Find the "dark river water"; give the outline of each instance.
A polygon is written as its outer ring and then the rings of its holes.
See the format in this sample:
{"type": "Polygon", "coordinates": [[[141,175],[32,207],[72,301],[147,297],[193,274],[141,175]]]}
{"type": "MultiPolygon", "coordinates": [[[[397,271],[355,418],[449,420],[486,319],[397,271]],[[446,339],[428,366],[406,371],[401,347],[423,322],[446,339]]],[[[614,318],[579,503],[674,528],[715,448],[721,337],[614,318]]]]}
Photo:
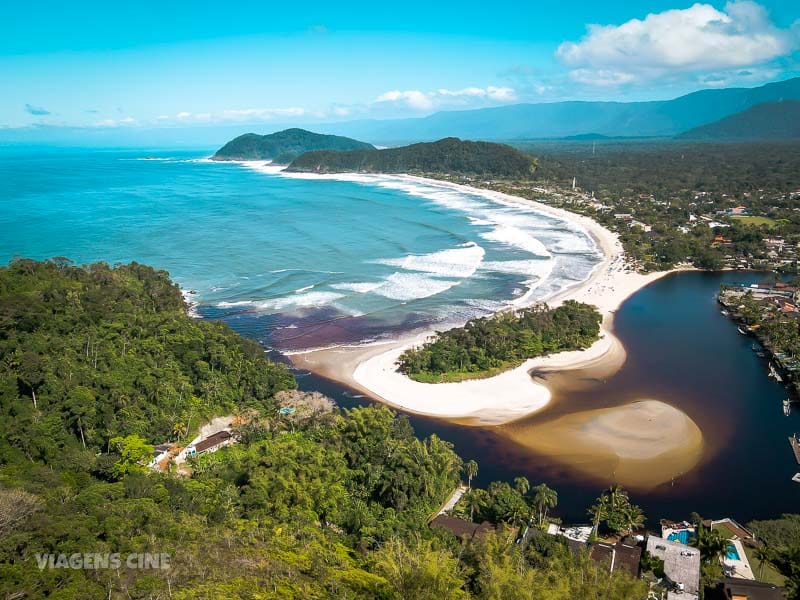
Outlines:
{"type": "MultiPolygon", "coordinates": [[[[772,517],[800,510],[800,484],[791,481],[791,476],[799,470],[786,438],[800,429],[800,408],[787,417],[783,415],[781,403],[788,391],[780,384],[767,377],[767,362],[751,351],[752,339],[738,334],[735,323],[722,316],[715,298],[721,282],[758,282],[765,277],[759,273],[710,273],[688,272],[667,276],[635,294],[618,310],[614,326],[628,353],[627,363],[617,374],[589,389],[555,395],[554,402],[562,411],[572,403],[583,408],[612,397],[616,399],[656,398],[674,404],[693,418],[704,434],[706,450],[703,460],[693,471],[672,484],[632,495],[632,500],[642,506],[652,527],[661,518],[686,519],[693,510],[710,519],[730,516],[740,521],[772,517]]],[[[586,512],[604,483],[589,481],[553,460],[521,447],[491,429],[465,427],[443,421],[410,415],[409,419],[420,437],[434,433],[453,443],[457,452],[466,460],[472,458],[479,462],[478,483],[484,485],[493,480],[510,480],[524,474],[534,485],[543,481],[560,492],[557,514],[570,521],[587,521],[586,512]]],[[[348,389],[311,374],[297,378],[302,389],[323,391],[345,408],[370,401],[356,397],[348,389]]]]}

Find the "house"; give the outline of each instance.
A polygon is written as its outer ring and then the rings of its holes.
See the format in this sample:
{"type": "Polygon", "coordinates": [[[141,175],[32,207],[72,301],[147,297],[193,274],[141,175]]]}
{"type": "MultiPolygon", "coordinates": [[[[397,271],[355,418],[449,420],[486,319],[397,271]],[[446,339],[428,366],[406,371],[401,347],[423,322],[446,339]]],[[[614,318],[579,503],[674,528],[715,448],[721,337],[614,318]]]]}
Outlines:
{"type": "Polygon", "coordinates": [[[746,215],[748,214],[748,210],[746,207],[742,206],[738,206],[731,209],[730,208],[729,214],[732,215],[746,215]]]}
{"type": "Polygon", "coordinates": [[[149,464],[150,468],[158,470],[161,470],[162,464],[170,455],[173,445],[165,443],[156,445],[153,448],[153,457],[149,464]]]}
{"type": "Polygon", "coordinates": [[[642,554],[642,548],[639,546],[618,541],[614,544],[610,544],[601,542],[597,542],[592,545],[590,551],[590,558],[596,562],[602,564],[608,564],[610,572],[625,572],[634,577],[638,577],[640,568],[640,562],[642,554]]]}
{"type": "Polygon", "coordinates": [[[783,600],[784,597],[782,589],[772,584],[739,579],[723,578],[717,582],[714,586],[706,588],[705,596],[706,600],[783,600]]]}
{"type": "Polygon", "coordinates": [[[494,531],[495,527],[490,523],[486,521],[479,524],[462,519],[448,516],[443,514],[439,514],[429,523],[430,529],[439,528],[448,531],[463,541],[470,541],[474,538],[485,534],[490,531],[494,531]]]}
{"type": "Polygon", "coordinates": [[[186,454],[190,457],[202,454],[208,452],[214,452],[221,448],[230,444],[233,442],[233,438],[230,432],[226,430],[223,430],[213,434],[206,438],[187,448],[186,454]]]}
{"type": "Polygon", "coordinates": [[[588,543],[593,531],[593,526],[569,526],[563,527],[557,524],[549,523],[547,531],[547,535],[559,536],[565,538],[567,545],[573,552],[577,553],[587,548],[588,543]]]}
{"type": "Polygon", "coordinates": [[[652,228],[651,226],[639,221],[635,220],[630,220],[628,223],[629,227],[637,227],[641,228],[644,232],[649,232],[653,229],[652,228]]]}
{"type": "Polygon", "coordinates": [[[646,550],[652,556],[659,558],[664,561],[664,572],[667,579],[679,593],[675,594],[668,592],[668,599],[698,600],[699,595],[701,558],[698,550],[677,542],[673,542],[657,536],[648,536],[646,550]]]}

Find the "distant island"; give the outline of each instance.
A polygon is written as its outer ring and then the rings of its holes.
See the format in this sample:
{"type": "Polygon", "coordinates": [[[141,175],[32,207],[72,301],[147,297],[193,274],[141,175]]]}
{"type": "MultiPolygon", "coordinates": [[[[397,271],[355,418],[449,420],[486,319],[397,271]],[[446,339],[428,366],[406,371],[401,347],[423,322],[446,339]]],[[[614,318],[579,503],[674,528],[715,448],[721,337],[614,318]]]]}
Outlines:
{"type": "Polygon", "coordinates": [[[800,138],[800,100],[786,100],[785,101],[764,103],[751,107],[744,111],[724,118],[717,121],[694,128],[677,137],[683,139],[706,140],[783,140],[800,138]]]}
{"type": "Polygon", "coordinates": [[[374,150],[374,146],[368,143],[341,136],[320,134],[298,128],[292,128],[266,135],[260,135],[253,133],[249,133],[239,136],[227,143],[215,153],[212,159],[220,161],[231,160],[270,160],[278,164],[289,164],[303,153],[318,150],[374,150]]]}
{"type": "Polygon", "coordinates": [[[401,147],[377,150],[354,150],[337,152],[328,150],[307,152],[293,161],[286,170],[292,172],[327,173],[361,172],[374,173],[439,173],[466,174],[524,178],[532,175],[537,167],[535,158],[507,145],[497,143],[466,141],[450,137],[435,142],[419,143],[401,147]]]}

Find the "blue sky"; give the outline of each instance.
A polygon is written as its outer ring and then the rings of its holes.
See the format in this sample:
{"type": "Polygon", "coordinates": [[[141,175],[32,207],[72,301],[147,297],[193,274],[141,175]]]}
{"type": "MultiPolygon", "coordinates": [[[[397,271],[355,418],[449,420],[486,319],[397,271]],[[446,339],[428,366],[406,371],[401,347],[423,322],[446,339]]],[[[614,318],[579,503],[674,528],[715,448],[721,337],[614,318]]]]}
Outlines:
{"type": "Polygon", "coordinates": [[[348,119],[418,116],[441,110],[571,99],[641,100],[667,98],[705,87],[754,86],[800,73],[800,1],[784,0],[694,3],[676,1],[549,1],[439,2],[410,0],[396,4],[368,2],[192,2],[142,0],[138,2],[5,2],[0,5],[0,128],[63,127],[94,128],[158,128],[239,124],[301,124],[348,119]]]}

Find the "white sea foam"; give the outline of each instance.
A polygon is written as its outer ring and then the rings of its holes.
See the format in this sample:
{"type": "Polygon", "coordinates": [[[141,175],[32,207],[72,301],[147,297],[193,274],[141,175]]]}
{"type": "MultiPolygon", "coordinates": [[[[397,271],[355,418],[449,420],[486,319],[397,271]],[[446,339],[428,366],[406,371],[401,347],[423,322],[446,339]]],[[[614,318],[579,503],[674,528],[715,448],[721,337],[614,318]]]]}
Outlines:
{"type": "Polygon", "coordinates": [[[302,293],[306,291],[308,291],[314,288],[316,284],[313,284],[299,288],[295,290],[294,289],[295,293],[302,293]]]}
{"type": "Polygon", "coordinates": [[[458,248],[449,249],[427,254],[412,254],[401,258],[379,259],[373,262],[396,267],[408,271],[416,271],[433,274],[441,277],[466,278],[473,275],[482,261],[486,251],[480,246],[472,242],[470,242],[458,248]]]}
{"type": "MultiPolygon", "coordinates": [[[[462,213],[477,230],[476,234],[488,242],[533,255],[538,258],[526,260],[517,254],[513,260],[484,261],[486,249],[473,243],[460,247],[427,254],[410,254],[404,257],[380,259],[372,262],[394,267],[399,270],[380,282],[355,281],[333,284],[330,288],[346,295],[367,294],[403,301],[427,297],[438,294],[471,277],[493,271],[521,276],[525,289],[516,291],[505,303],[520,306],[529,304],[553,286],[564,286],[570,278],[552,275],[556,261],[553,254],[580,254],[599,253],[599,249],[582,225],[552,215],[535,207],[524,205],[491,191],[466,191],[452,187],[445,183],[426,182],[400,175],[285,173],[280,167],[267,164],[263,161],[250,161],[242,165],[269,175],[312,180],[337,180],[396,190],[412,196],[423,198],[436,206],[462,213]]],[[[326,301],[334,302],[338,294],[331,292],[311,292],[319,294],[334,294],[326,301]]],[[[483,310],[484,307],[468,305],[463,310],[483,310]]],[[[298,305],[291,295],[286,301],[298,305]]]]}
{"type": "Polygon", "coordinates": [[[490,271],[528,276],[536,276],[541,277],[549,273],[552,268],[551,260],[542,259],[532,259],[528,260],[484,261],[480,267],[482,271],[490,271]]]}
{"type": "Polygon", "coordinates": [[[481,233],[481,237],[485,239],[506,245],[518,248],[537,256],[548,257],[552,256],[543,243],[531,234],[517,227],[506,225],[501,225],[488,232],[481,233]]]}
{"type": "Polygon", "coordinates": [[[320,307],[327,306],[344,297],[344,294],[333,292],[317,291],[264,300],[245,300],[233,302],[219,302],[216,307],[223,308],[250,307],[257,311],[269,312],[272,311],[278,312],[290,309],[320,307]]]}
{"type": "Polygon", "coordinates": [[[381,286],[385,282],[348,282],[346,283],[340,283],[330,285],[334,289],[355,292],[355,293],[364,294],[368,293],[381,286]]]}
{"type": "Polygon", "coordinates": [[[373,289],[372,293],[391,299],[401,301],[407,301],[424,298],[439,294],[458,284],[458,280],[436,278],[417,273],[409,273],[397,272],[388,277],[385,282],[378,287],[373,289]]]}

